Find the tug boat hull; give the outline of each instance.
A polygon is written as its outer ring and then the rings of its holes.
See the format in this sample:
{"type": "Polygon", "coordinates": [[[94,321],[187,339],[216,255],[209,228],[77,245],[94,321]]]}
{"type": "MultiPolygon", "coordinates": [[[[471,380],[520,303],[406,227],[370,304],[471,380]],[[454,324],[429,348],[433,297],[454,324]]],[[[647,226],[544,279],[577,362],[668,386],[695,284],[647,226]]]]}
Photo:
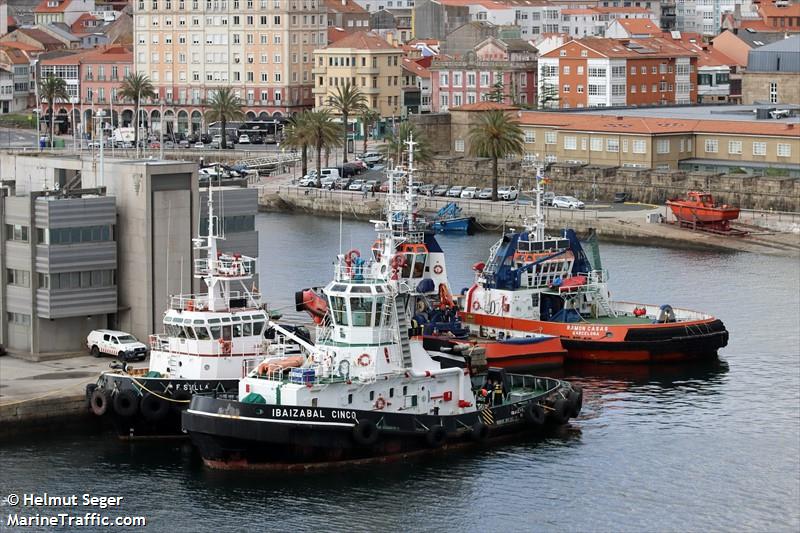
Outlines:
{"type": "Polygon", "coordinates": [[[632,325],[595,323],[591,322],[565,323],[468,313],[464,315],[465,321],[487,327],[517,331],[532,331],[559,337],[566,352],[564,360],[609,363],[654,363],[687,361],[717,357],[718,350],[726,346],[728,341],[728,332],[720,319],[711,318],[681,322],[632,325]]]}
{"type": "Polygon", "coordinates": [[[219,395],[229,395],[233,397],[238,393],[239,379],[223,380],[192,380],[157,378],[149,378],[118,373],[104,373],[99,379],[97,383],[86,386],[86,401],[88,410],[113,427],[118,437],[125,439],[168,438],[177,438],[186,436],[181,429],[181,412],[187,408],[194,394],[219,395]]]}
{"type": "Polygon", "coordinates": [[[564,365],[567,350],[563,347],[561,339],[555,336],[522,337],[498,341],[473,337],[463,340],[457,340],[427,335],[424,339],[424,346],[426,350],[434,352],[453,352],[453,346],[460,345],[466,347],[461,349],[460,353],[469,354],[471,349],[476,348],[482,349],[484,353],[487,367],[498,367],[512,370],[517,369],[535,370],[560,367],[564,365]]]}
{"type": "Polygon", "coordinates": [[[297,407],[282,405],[245,403],[195,395],[189,408],[182,415],[183,427],[199,450],[207,466],[222,469],[240,469],[305,470],[364,463],[398,460],[432,452],[446,451],[472,445],[481,445],[515,435],[541,434],[566,423],[570,417],[577,416],[581,408],[582,394],[565,382],[549,378],[532,378],[541,381],[546,392],[517,401],[456,415],[408,414],[375,410],[357,410],[344,407],[297,407]],[[528,412],[539,408],[544,415],[535,421],[528,412]]]}

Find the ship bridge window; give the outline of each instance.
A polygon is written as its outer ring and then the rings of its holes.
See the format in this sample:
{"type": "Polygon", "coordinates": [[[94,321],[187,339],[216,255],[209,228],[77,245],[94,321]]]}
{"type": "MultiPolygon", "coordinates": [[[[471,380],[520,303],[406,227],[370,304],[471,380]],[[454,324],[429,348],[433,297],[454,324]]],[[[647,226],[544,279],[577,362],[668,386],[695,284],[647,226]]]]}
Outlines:
{"type": "Polygon", "coordinates": [[[369,327],[373,326],[372,320],[373,314],[373,298],[365,297],[354,297],[350,299],[350,305],[352,313],[352,325],[369,327]]]}
{"type": "Polygon", "coordinates": [[[345,305],[345,298],[338,296],[330,296],[330,307],[334,321],[338,325],[348,325],[347,312],[345,305]]]}
{"type": "Polygon", "coordinates": [[[372,292],[370,287],[368,286],[354,285],[351,289],[352,294],[353,293],[370,293],[372,292]]]}
{"type": "Polygon", "coordinates": [[[376,305],[375,306],[375,326],[382,326],[382,315],[385,303],[385,296],[379,296],[375,298],[376,305]]]}
{"type": "Polygon", "coordinates": [[[208,320],[210,332],[213,339],[218,340],[222,338],[221,320],[217,318],[213,319],[208,320]]]}
{"type": "Polygon", "coordinates": [[[334,284],[331,288],[332,291],[345,292],[347,288],[346,287],[345,285],[337,284],[335,286],[334,284]]]}
{"type": "Polygon", "coordinates": [[[210,338],[208,330],[205,326],[205,321],[201,320],[194,320],[194,329],[198,340],[209,340],[210,338]]]}
{"type": "Polygon", "coordinates": [[[405,278],[421,278],[424,273],[424,269],[427,259],[428,254],[424,253],[412,254],[414,253],[405,253],[405,263],[402,268],[402,276],[405,278]]]}
{"type": "Polygon", "coordinates": [[[242,337],[242,327],[241,318],[237,316],[232,317],[232,337],[242,337]]]}
{"type": "Polygon", "coordinates": [[[253,333],[253,324],[249,321],[249,317],[243,317],[243,320],[247,318],[248,321],[243,322],[242,327],[242,335],[245,336],[251,336],[253,333]]]}

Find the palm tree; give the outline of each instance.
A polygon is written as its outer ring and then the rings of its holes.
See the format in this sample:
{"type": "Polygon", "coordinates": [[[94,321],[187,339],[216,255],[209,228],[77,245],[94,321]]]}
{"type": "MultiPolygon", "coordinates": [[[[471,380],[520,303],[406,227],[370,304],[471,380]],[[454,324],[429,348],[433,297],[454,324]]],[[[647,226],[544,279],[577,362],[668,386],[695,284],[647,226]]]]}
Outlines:
{"type": "Polygon", "coordinates": [[[206,113],[206,120],[209,122],[219,121],[221,124],[221,149],[227,149],[227,133],[226,128],[228,121],[243,121],[245,116],[241,109],[241,103],[239,98],[228,86],[217,90],[211,97],[209,101],[209,109],[206,113]]]}
{"type": "Polygon", "coordinates": [[[133,101],[135,106],[135,117],[134,121],[135,137],[135,144],[138,154],[139,146],[139,129],[140,103],[142,99],[155,98],[156,94],[149,77],[142,73],[131,73],[124,78],[120,89],[117,94],[119,98],[133,101]]]}
{"type": "Polygon", "coordinates": [[[317,186],[321,188],[322,151],[339,145],[338,133],[336,124],[332,120],[332,114],[326,109],[321,109],[308,112],[306,127],[309,132],[309,136],[316,151],[317,186]]]}
{"type": "Polygon", "coordinates": [[[493,163],[492,170],[492,201],[497,201],[498,177],[498,159],[523,153],[523,132],[517,120],[502,110],[493,110],[485,113],[480,118],[478,123],[469,130],[470,152],[474,156],[491,158],[493,163]]]}
{"type": "Polygon", "coordinates": [[[401,164],[407,153],[408,149],[405,143],[411,133],[412,135],[415,142],[414,153],[414,161],[417,163],[427,163],[433,158],[433,152],[429,140],[425,134],[421,131],[411,122],[406,121],[399,124],[396,133],[390,133],[386,140],[386,144],[381,147],[387,158],[395,158],[396,164],[401,164]]]}
{"type": "MultiPolygon", "coordinates": [[[[53,148],[54,143],[55,104],[60,101],[65,101],[69,100],[69,96],[67,92],[65,79],[50,75],[40,81],[40,88],[41,98],[49,104],[50,116],[50,147],[53,148]]],[[[37,131],[37,136],[41,133],[37,131]]]]}
{"type": "Polygon", "coordinates": [[[344,133],[343,154],[343,162],[347,164],[347,141],[349,128],[348,125],[348,119],[351,114],[358,113],[367,106],[367,99],[357,86],[352,84],[348,81],[345,85],[336,87],[336,91],[329,99],[329,105],[336,110],[342,115],[344,133]]]}
{"type": "Polygon", "coordinates": [[[367,145],[369,137],[369,132],[374,124],[380,119],[380,114],[371,108],[365,107],[360,114],[360,119],[364,127],[363,152],[367,152],[367,145]]]}
{"type": "Polygon", "coordinates": [[[291,148],[300,149],[301,153],[301,163],[302,175],[305,176],[308,171],[308,148],[314,141],[311,135],[311,130],[308,124],[309,120],[309,111],[304,111],[301,113],[293,116],[289,121],[285,130],[284,144],[291,148]]]}

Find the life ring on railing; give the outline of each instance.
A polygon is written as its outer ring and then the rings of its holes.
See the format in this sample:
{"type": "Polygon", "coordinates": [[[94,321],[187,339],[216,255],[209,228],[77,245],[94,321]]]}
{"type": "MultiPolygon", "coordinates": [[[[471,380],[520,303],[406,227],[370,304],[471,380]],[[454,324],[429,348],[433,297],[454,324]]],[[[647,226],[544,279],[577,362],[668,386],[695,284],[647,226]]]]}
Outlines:
{"type": "Polygon", "coordinates": [[[230,355],[232,350],[232,341],[223,339],[220,339],[219,342],[221,349],[222,354],[225,355],[230,355]]]}
{"type": "Polygon", "coordinates": [[[433,272],[438,275],[442,274],[443,270],[443,268],[440,264],[436,264],[433,269],[433,272]]]}
{"type": "Polygon", "coordinates": [[[371,358],[369,354],[364,353],[359,356],[357,360],[357,364],[362,367],[364,367],[369,366],[371,362],[371,358]]]}
{"type": "Polygon", "coordinates": [[[185,310],[188,311],[193,311],[194,309],[194,301],[190,299],[191,300],[187,300],[185,304],[185,310]]]}
{"type": "Polygon", "coordinates": [[[380,410],[384,409],[386,406],[386,400],[380,396],[379,396],[374,405],[375,409],[380,410]]]}
{"type": "Polygon", "coordinates": [[[481,307],[480,302],[478,302],[477,300],[472,303],[472,309],[473,311],[477,311],[480,310],[481,307]]]}
{"type": "Polygon", "coordinates": [[[398,280],[398,274],[400,269],[405,266],[406,262],[405,255],[398,253],[391,258],[390,265],[392,269],[392,273],[391,280],[398,280]]]}

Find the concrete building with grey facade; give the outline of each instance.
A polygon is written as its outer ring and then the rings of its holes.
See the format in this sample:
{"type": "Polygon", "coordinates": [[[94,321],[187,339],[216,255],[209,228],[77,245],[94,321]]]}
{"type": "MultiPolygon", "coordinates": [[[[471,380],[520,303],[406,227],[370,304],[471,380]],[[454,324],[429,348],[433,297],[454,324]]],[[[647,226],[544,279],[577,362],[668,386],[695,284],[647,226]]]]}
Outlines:
{"type": "Polygon", "coordinates": [[[800,104],[800,34],[753,49],[748,52],[748,60],[747,67],[742,76],[742,95],[743,103],[750,104],[760,102],[774,104],[800,104]]]}

